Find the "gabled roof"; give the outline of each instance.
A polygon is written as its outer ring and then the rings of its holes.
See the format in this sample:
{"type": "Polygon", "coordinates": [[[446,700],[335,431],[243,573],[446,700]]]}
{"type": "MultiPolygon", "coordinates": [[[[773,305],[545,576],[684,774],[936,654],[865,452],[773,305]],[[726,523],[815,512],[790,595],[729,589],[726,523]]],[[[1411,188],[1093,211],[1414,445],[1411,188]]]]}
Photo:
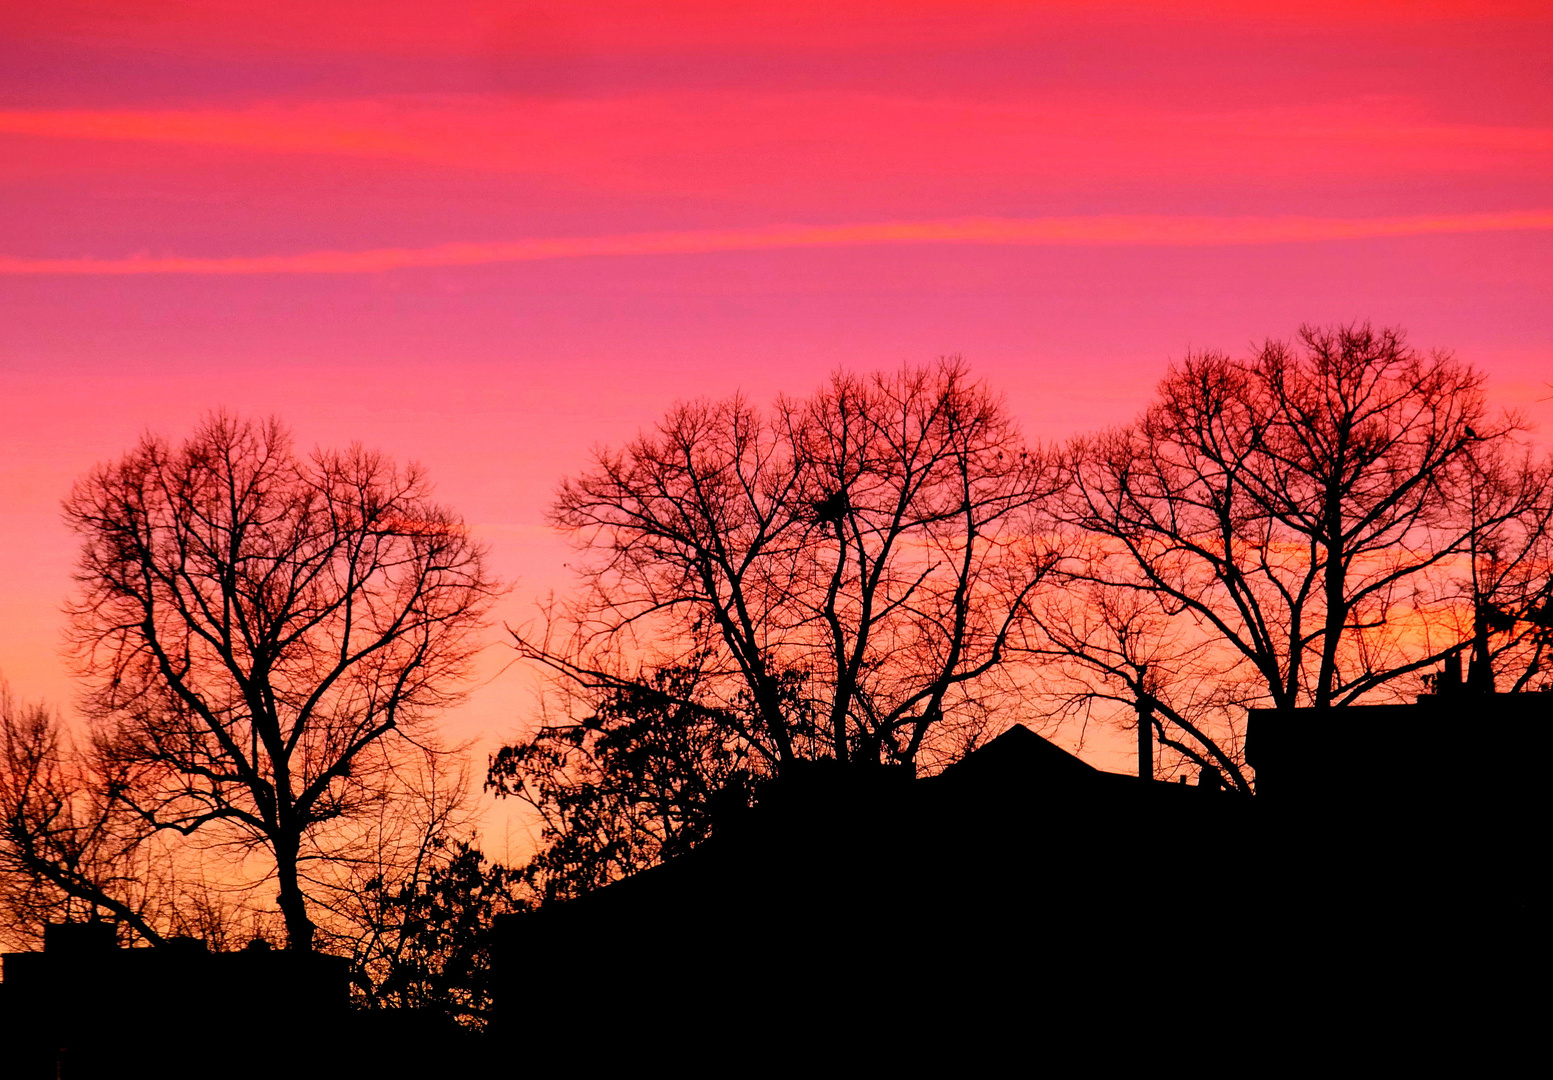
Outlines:
{"type": "Polygon", "coordinates": [[[1017,724],[944,771],[938,777],[950,787],[962,784],[1024,786],[1035,784],[1069,784],[1091,782],[1103,775],[1099,770],[1057,746],[1024,725],[1017,724]]]}

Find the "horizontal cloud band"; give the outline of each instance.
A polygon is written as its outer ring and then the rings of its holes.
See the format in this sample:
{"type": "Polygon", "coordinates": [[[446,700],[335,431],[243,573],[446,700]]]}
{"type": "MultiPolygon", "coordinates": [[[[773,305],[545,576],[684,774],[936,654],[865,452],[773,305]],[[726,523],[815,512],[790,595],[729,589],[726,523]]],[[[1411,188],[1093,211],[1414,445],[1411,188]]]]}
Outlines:
{"type": "Polygon", "coordinates": [[[390,248],[359,251],[323,251],[281,255],[222,257],[156,257],[35,259],[0,256],[0,273],[46,275],[207,274],[341,274],[586,257],[706,253],[891,244],[945,243],[1041,246],[1205,246],[1353,240],[1427,235],[1553,229],[1553,209],[1508,212],[1384,218],[1239,217],[1235,218],[1149,215],[1109,215],[1026,219],[974,218],[928,221],[623,234],[611,236],[531,239],[502,242],[451,243],[422,248],[390,248]]]}

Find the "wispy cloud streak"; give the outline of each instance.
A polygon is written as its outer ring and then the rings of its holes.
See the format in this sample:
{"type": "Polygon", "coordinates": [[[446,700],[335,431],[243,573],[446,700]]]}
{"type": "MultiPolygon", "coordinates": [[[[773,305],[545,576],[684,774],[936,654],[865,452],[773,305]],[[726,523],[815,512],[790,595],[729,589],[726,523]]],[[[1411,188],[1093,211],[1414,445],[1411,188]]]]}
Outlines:
{"type": "Polygon", "coordinates": [[[395,270],[578,258],[686,254],[898,244],[968,244],[1026,246],[1199,246],[1272,244],[1553,229],[1553,209],[1383,218],[1233,217],[1146,215],[1108,215],[1022,219],[983,218],[809,226],[785,225],[745,229],[639,233],[589,237],[537,238],[500,242],[450,243],[421,248],[388,248],[357,251],[321,251],[276,255],[220,257],[30,258],[0,256],[0,273],[44,275],[212,274],[216,275],[373,273],[395,270]]]}

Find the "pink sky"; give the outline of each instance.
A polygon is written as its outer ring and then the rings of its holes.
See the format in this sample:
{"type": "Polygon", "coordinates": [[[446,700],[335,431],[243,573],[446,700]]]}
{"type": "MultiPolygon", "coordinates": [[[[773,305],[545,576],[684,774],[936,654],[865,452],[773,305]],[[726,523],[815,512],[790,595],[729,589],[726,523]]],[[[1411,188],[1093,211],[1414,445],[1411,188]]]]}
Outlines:
{"type": "MultiPolygon", "coordinates": [[[[67,702],[72,691],[56,650],[73,549],[57,508],[72,479],[153,429],[177,436],[211,406],[283,416],[306,444],[363,441],[427,465],[444,500],[473,521],[516,589],[503,615],[520,620],[538,590],[566,586],[565,549],[541,524],[551,489],[601,442],[620,442],[683,395],[804,393],[836,365],[868,369],[959,353],[1001,390],[1032,437],[1054,438],[1131,416],[1171,358],[1191,347],[1237,348],[1310,322],[1362,319],[1408,327],[1417,345],[1451,348],[1490,371],[1494,395],[1552,422],[1553,344],[1553,6],[1514,2],[1238,3],[1020,3],[1004,0],[780,3],[691,0],[595,4],[61,0],[48,4],[0,0],[0,506],[0,669],[23,696],[67,702]]],[[[510,672],[479,690],[449,728],[490,743],[520,723],[526,681],[510,672]]]]}

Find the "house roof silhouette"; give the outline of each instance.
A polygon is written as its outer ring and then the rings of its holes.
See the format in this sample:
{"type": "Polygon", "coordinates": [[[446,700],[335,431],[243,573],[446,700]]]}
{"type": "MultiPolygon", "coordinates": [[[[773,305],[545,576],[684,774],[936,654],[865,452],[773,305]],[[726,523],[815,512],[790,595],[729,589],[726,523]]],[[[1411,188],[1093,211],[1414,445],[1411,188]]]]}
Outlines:
{"type": "Polygon", "coordinates": [[[653,1003],[632,996],[632,1013],[618,1033],[623,1045],[673,1018],[665,1014],[694,999],[714,1028],[739,1022],[701,988],[733,981],[758,954],[759,980],[741,988],[737,1009],[784,1011],[792,1000],[817,994],[864,1025],[886,1022],[884,1003],[915,995],[941,1002],[946,988],[999,980],[1023,964],[1073,986],[1111,977],[1136,946],[1116,929],[1135,921],[1144,891],[1188,905],[1204,892],[1204,877],[1167,839],[1171,827],[1222,837],[1227,848],[1242,847],[1231,835],[1244,824],[1247,799],[1097,770],[1023,726],[1017,725],[934,777],[915,779],[899,769],[811,763],[763,789],[755,808],[692,851],[580,898],[499,920],[494,955],[498,1031],[575,1022],[554,1004],[597,995],[626,971],[657,986],[653,1003]],[[563,974],[537,998],[522,973],[538,967],[563,974]]]}
{"type": "Polygon", "coordinates": [[[1025,725],[1016,724],[960,761],[949,766],[938,776],[953,781],[974,778],[979,782],[1003,782],[1015,784],[1042,783],[1090,783],[1102,773],[1091,765],[1041,736],[1025,725]]]}
{"type": "MultiPolygon", "coordinates": [[[[1292,1046],[1312,1030],[1320,1000],[1339,1001],[1354,987],[1389,986],[1396,995],[1443,992],[1438,959],[1485,948],[1487,956],[1509,958],[1539,922],[1529,856],[1545,839],[1542,760],[1510,767],[1517,783],[1496,789],[1483,768],[1466,788],[1443,786],[1409,773],[1459,743],[1465,725],[1490,729],[1496,715],[1537,746],[1546,744],[1549,697],[1348,709],[1354,741],[1312,745],[1312,718],[1303,714],[1252,714],[1252,745],[1277,794],[1254,797],[1103,772],[1018,725],[932,778],[817,763],[771,786],[751,813],[687,854],[576,900],[500,920],[493,955],[498,1037],[543,1025],[622,1052],[690,1019],[715,1053],[735,1053],[753,1018],[845,1017],[845,1026],[828,1030],[862,1054],[879,1050],[871,1033],[893,1030],[915,1047],[899,1024],[903,1001],[928,1022],[1013,1047],[1035,1022],[1049,1045],[1057,1037],[1143,1053],[1142,1028],[1116,1027],[1117,1009],[1192,1010],[1214,1017],[1215,1032],[1264,1030],[1292,1046]],[[584,1023],[564,1004],[615,994],[629,1002],[605,1024],[584,1023]],[[1398,764],[1362,798],[1340,797],[1373,774],[1391,749],[1398,764]],[[522,974],[538,969],[555,973],[538,996],[522,974]],[[1335,768],[1345,753],[1371,756],[1335,768]]],[[[816,1031],[786,1019],[762,1029],[784,1031],[800,1065],[818,1051],[816,1031]]],[[[1483,986],[1502,976],[1496,959],[1476,979],[1483,986]]],[[[894,1063],[920,1068],[909,1052],[894,1063]]]]}

